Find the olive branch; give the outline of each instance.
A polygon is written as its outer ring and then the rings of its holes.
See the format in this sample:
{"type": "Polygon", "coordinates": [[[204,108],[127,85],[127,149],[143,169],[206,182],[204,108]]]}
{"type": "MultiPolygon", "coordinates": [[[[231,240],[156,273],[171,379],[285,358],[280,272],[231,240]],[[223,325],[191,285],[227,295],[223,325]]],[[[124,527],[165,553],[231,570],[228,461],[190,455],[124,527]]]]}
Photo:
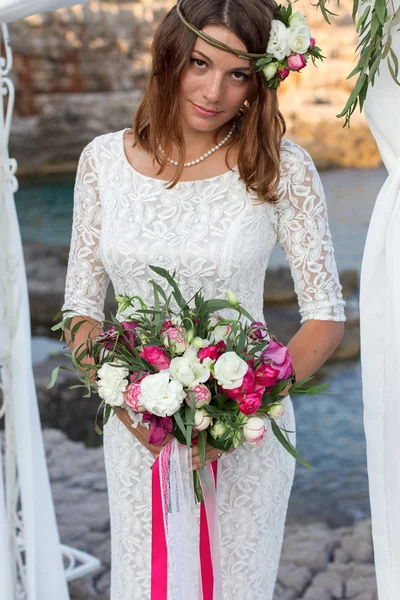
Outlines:
{"type": "MultiPolygon", "coordinates": [[[[396,12],[393,0],[353,0],[352,18],[360,40],[356,50],[358,54],[358,61],[356,66],[346,79],[350,79],[358,74],[357,80],[344,108],[337,116],[338,118],[345,117],[344,126],[350,127],[350,119],[358,105],[362,112],[369,85],[373,86],[382,61],[386,59],[390,73],[396,84],[400,86],[399,75],[399,63],[398,58],[392,48],[392,30],[400,25],[400,6],[396,12]],[[359,8],[363,9],[363,5],[367,5],[358,18],[359,8]]],[[[338,16],[326,7],[330,0],[318,0],[313,6],[319,8],[326,22],[330,24],[329,16],[338,16]]],[[[338,6],[340,6],[340,0],[337,0],[338,6]]]]}

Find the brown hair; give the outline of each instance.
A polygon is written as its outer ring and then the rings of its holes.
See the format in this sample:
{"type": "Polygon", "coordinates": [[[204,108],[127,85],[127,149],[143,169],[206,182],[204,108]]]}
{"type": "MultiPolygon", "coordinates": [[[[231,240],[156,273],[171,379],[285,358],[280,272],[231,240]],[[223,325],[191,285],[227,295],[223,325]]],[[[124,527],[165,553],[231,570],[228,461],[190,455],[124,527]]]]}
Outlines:
{"type": "MultiPolygon", "coordinates": [[[[138,146],[154,155],[160,167],[159,174],[164,170],[166,163],[158,147],[158,140],[162,140],[166,157],[170,154],[174,143],[179,151],[179,164],[168,188],[174,187],[182,174],[185,151],[179,116],[179,104],[178,99],[180,74],[189,60],[196,41],[196,35],[184,25],[173,7],[166,15],[157,29],[152,46],[152,69],[147,81],[145,93],[133,120],[133,132],[138,146]]],[[[229,143],[228,154],[234,142],[238,142],[238,167],[239,173],[248,190],[254,191],[262,202],[274,202],[280,175],[280,142],[286,130],[285,121],[278,108],[277,92],[268,88],[263,72],[255,72],[249,94],[249,107],[237,118],[236,129],[229,143]]],[[[224,26],[233,32],[245,45],[248,52],[265,52],[268,42],[272,19],[276,18],[276,4],[274,0],[183,0],[181,7],[186,19],[198,29],[211,25],[224,26]]],[[[217,139],[219,130],[214,133],[217,139]]]]}

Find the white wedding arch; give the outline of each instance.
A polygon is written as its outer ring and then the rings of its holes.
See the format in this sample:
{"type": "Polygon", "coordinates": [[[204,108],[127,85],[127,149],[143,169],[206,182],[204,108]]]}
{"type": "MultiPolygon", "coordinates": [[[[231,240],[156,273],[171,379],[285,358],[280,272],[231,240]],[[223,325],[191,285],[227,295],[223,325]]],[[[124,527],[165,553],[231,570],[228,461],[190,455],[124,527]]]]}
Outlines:
{"type": "Polygon", "coordinates": [[[5,56],[0,55],[0,310],[0,389],[3,399],[0,409],[0,418],[4,417],[5,423],[4,465],[0,446],[0,583],[2,600],[67,600],[69,595],[67,582],[98,569],[101,561],[83,552],[60,544],[46,463],[31,361],[29,304],[25,268],[19,226],[14,203],[14,194],[18,187],[16,175],[17,164],[14,158],[9,158],[8,147],[14,101],[14,87],[9,75],[12,68],[12,53],[6,23],[35,14],[77,4],[77,0],[0,0],[0,18],[1,30],[0,41],[4,42],[5,56]]]}

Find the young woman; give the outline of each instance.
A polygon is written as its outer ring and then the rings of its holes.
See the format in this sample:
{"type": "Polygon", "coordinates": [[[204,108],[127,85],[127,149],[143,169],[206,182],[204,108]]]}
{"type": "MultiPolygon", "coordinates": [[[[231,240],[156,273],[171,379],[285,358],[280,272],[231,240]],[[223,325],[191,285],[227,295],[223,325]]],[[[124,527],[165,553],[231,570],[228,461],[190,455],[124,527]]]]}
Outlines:
{"type": "MultiPolygon", "coordinates": [[[[177,272],[183,293],[189,297],[202,286],[206,297],[225,297],[226,288],[234,290],[247,310],[262,322],[264,276],[272,249],[278,241],[286,252],[299,302],[302,324],[289,346],[298,379],[312,375],[337,348],[343,333],[343,306],[321,182],[309,153],[289,140],[283,140],[285,122],[278,109],[276,90],[270,89],[263,73],[254,71],[251,59],[218,47],[222,43],[238,52],[263,53],[268,46],[272,20],[278,16],[274,0],[185,0],[179,5],[186,23],[173,7],[157,29],[152,49],[153,60],[145,94],[133,122],[133,128],[95,137],[82,152],[77,172],[73,228],[64,306],[87,318],[88,323],[74,342],[81,345],[91,328],[104,318],[103,302],[110,279],[116,294],[140,295],[151,304],[150,263],[177,272]],[[217,46],[194,33],[187,23],[217,41],[217,46]]],[[[294,474],[294,461],[271,433],[261,448],[239,447],[219,462],[218,498],[223,596],[225,600],[272,600],[288,502],[294,474]]],[[[151,500],[151,466],[163,447],[149,445],[145,427],[132,428],[129,416],[122,408],[106,425],[104,443],[111,516],[112,550],[111,600],[148,600],[150,596],[151,500]]],[[[294,416],[290,396],[286,396],[282,425],[294,431],[294,416]]],[[[208,462],[218,459],[221,453],[210,446],[207,451],[208,462]]],[[[193,448],[193,469],[199,466],[197,448],[193,448]]],[[[168,600],[178,597],[170,580],[168,600]]]]}

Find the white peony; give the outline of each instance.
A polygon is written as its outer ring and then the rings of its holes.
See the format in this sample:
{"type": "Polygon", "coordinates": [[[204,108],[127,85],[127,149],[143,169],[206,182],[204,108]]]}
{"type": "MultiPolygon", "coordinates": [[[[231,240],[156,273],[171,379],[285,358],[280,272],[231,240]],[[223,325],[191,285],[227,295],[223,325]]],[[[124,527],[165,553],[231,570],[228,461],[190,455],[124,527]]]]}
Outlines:
{"type": "Polygon", "coordinates": [[[161,417],[170,416],[176,412],[180,407],[182,402],[186,395],[182,385],[179,381],[171,380],[169,370],[163,370],[158,373],[146,376],[141,382],[141,394],[140,398],[147,411],[161,417]]]}
{"type": "Polygon", "coordinates": [[[289,43],[290,49],[294,52],[298,54],[304,54],[308,49],[310,45],[311,35],[310,28],[306,25],[299,25],[294,28],[289,28],[289,43]]]}
{"type": "Polygon", "coordinates": [[[297,12],[293,13],[289,20],[289,26],[292,28],[296,27],[299,25],[305,25],[306,23],[306,16],[301,13],[300,11],[295,11],[297,12]]]}
{"type": "Polygon", "coordinates": [[[197,431],[202,431],[206,429],[210,426],[211,422],[211,418],[207,411],[203,409],[198,409],[200,410],[196,410],[194,420],[195,424],[194,429],[197,431]]]}
{"type": "Polygon", "coordinates": [[[122,361],[117,361],[105,363],[98,371],[98,392],[100,397],[108,404],[116,406],[122,406],[124,402],[124,392],[126,391],[128,384],[127,378],[129,374],[129,370],[125,367],[123,365],[122,361]]]}
{"type": "Polygon", "coordinates": [[[263,444],[265,435],[267,430],[266,423],[263,417],[255,415],[249,417],[247,422],[244,426],[243,431],[244,436],[249,445],[253,447],[259,447],[263,444]]]}
{"type": "Polygon", "coordinates": [[[205,365],[201,363],[197,358],[192,355],[186,355],[186,350],[185,356],[172,358],[169,369],[172,377],[187,387],[194,387],[201,383],[206,382],[210,376],[210,369],[205,365]]]}
{"type": "Polygon", "coordinates": [[[271,29],[269,41],[267,48],[267,52],[273,55],[277,60],[281,61],[286,57],[290,55],[290,49],[288,41],[289,36],[287,28],[282,21],[276,20],[272,20],[271,25],[271,29]]]}
{"type": "Polygon", "coordinates": [[[220,356],[215,363],[214,368],[214,376],[217,380],[219,385],[220,385],[227,389],[234,389],[240,387],[243,382],[243,378],[248,369],[248,364],[234,352],[227,352],[220,356]]]}

